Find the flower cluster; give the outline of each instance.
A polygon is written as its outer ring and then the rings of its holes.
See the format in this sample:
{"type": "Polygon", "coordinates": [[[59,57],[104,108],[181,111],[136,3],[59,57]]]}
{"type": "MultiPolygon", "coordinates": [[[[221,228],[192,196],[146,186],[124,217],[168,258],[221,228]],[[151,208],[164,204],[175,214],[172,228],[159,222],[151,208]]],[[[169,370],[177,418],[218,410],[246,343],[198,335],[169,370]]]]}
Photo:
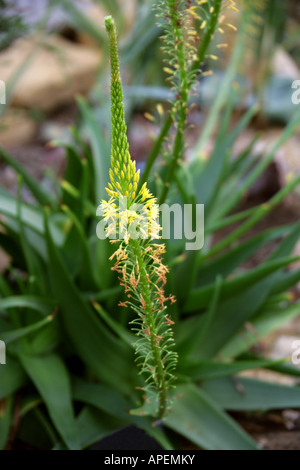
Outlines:
{"type": "MultiPolygon", "coordinates": [[[[136,196],[135,186],[129,185],[129,191],[133,191],[132,195],[126,189],[125,196],[119,188],[120,184],[117,183],[117,187],[113,189],[107,188],[107,193],[111,196],[108,201],[103,200],[98,209],[98,214],[103,216],[104,220],[107,224],[105,230],[106,234],[106,238],[124,240],[127,246],[131,239],[147,239],[156,240],[160,238],[161,228],[159,222],[159,209],[156,198],[148,191],[146,184],[144,184],[136,196]]],[[[137,177],[135,185],[137,185],[139,181],[137,177]]],[[[111,182],[109,187],[113,187],[111,182]]],[[[139,176],[137,172],[135,176],[139,176]]]]}

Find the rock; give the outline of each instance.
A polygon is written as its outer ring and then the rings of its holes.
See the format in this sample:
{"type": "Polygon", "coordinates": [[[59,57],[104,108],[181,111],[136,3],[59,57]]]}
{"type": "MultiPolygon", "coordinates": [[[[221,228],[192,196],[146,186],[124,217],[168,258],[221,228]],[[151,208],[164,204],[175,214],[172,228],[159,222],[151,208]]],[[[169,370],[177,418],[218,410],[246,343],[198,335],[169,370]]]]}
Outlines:
{"type": "MultiPolygon", "coordinates": [[[[46,29],[49,30],[56,30],[69,22],[69,18],[70,16],[66,8],[58,3],[55,5],[49,0],[39,0],[38,2],[34,2],[31,0],[6,0],[7,6],[4,11],[4,15],[9,17],[17,15],[21,17],[23,22],[30,31],[36,28],[39,23],[43,21],[51,3],[52,3],[51,14],[47,14],[46,29]]],[[[76,8],[83,11],[90,6],[91,2],[87,2],[86,0],[72,0],[72,2],[76,8]]]]}
{"type": "Polygon", "coordinates": [[[36,37],[21,39],[14,43],[11,47],[0,54],[0,78],[7,83],[19,74],[17,82],[12,95],[12,104],[24,108],[34,108],[47,112],[55,110],[62,105],[73,101],[75,95],[88,93],[94,83],[101,56],[100,50],[76,44],[59,37],[53,36],[40,43],[36,37]],[[22,74],[19,70],[26,64],[25,69],[22,74]]]}
{"type": "MultiPolygon", "coordinates": [[[[132,30],[138,9],[137,0],[119,0],[119,13],[122,20],[120,23],[117,16],[115,19],[120,30],[120,35],[122,36],[132,30]]],[[[95,2],[88,1],[87,3],[89,7],[85,9],[85,15],[88,20],[91,21],[94,26],[104,31],[104,18],[111,12],[108,12],[104,5],[102,5],[99,1],[96,5],[95,2]]],[[[94,44],[93,37],[84,31],[78,31],[78,38],[80,43],[89,45],[94,44]]]]}
{"type": "Polygon", "coordinates": [[[23,110],[9,109],[1,119],[0,130],[0,145],[6,148],[13,146],[20,146],[25,145],[31,141],[37,132],[38,124],[30,118],[27,112],[23,110]]]}
{"type": "Polygon", "coordinates": [[[300,423],[300,412],[297,410],[287,409],[282,412],[282,416],[284,421],[285,427],[289,430],[296,429],[294,428],[299,427],[300,423]]]}
{"type": "Polygon", "coordinates": [[[290,55],[285,51],[283,47],[278,46],[275,52],[272,65],[272,71],[274,75],[287,77],[293,80],[298,80],[300,76],[300,71],[296,64],[290,55]]]}
{"type": "Polygon", "coordinates": [[[299,336],[281,335],[280,335],[275,342],[270,352],[270,357],[275,360],[280,359],[290,358],[294,352],[295,351],[295,347],[294,346],[296,342],[300,340],[299,336]]]}

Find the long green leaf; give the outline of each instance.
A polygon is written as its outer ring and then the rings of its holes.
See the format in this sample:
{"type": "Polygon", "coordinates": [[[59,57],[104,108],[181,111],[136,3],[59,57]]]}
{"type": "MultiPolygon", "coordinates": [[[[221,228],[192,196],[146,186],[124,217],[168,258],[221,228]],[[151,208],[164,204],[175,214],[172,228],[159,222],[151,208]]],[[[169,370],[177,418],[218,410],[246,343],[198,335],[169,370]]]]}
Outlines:
{"type": "Polygon", "coordinates": [[[110,384],[120,390],[130,392],[136,376],[136,371],[133,362],[133,353],[130,348],[111,334],[104,323],[96,315],[80,293],[70,276],[66,267],[63,263],[62,259],[58,251],[53,242],[49,228],[48,217],[46,213],[45,220],[45,224],[49,258],[49,273],[54,294],[58,301],[61,308],[61,313],[65,329],[72,341],[79,355],[86,364],[100,380],[110,384]]]}
{"type": "Polygon", "coordinates": [[[202,259],[199,256],[199,263],[200,267],[197,282],[197,286],[199,287],[215,282],[216,273],[223,276],[225,278],[251,256],[260,248],[271,241],[281,238],[282,236],[291,232],[295,228],[295,224],[283,227],[270,229],[258,234],[246,241],[233,248],[227,252],[201,266],[202,259]]]}
{"type": "Polygon", "coordinates": [[[72,406],[71,390],[68,372],[62,359],[55,354],[41,357],[35,357],[20,353],[19,357],[21,362],[27,373],[43,398],[47,407],[49,414],[57,430],[70,450],[76,450],[80,449],[76,423],[72,406]]]}
{"type": "Polygon", "coordinates": [[[258,450],[255,442],[228,416],[222,411],[220,406],[217,401],[212,400],[210,396],[202,390],[198,388],[193,384],[186,384],[178,387],[177,391],[181,396],[174,402],[173,411],[167,418],[165,422],[168,427],[182,435],[197,445],[204,449],[211,450],[258,450]]]}
{"type": "Polygon", "coordinates": [[[284,361],[276,361],[264,359],[259,360],[245,361],[235,361],[231,363],[225,363],[212,361],[202,362],[191,364],[186,363],[181,371],[179,367],[179,372],[195,381],[203,381],[215,379],[225,377],[231,376],[243,371],[256,369],[259,368],[265,368],[274,366],[282,363],[284,361]]]}
{"type": "MultiPolygon", "coordinates": [[[[286,267],[298,259],[299,258],[284,258],[284,259],[267,263],[264,263],[256,268],[244,274],[239,275],[223,283],[221,299],[225,300],[239,292],[245,290],[255,283],[265,278],[274,272],[286,267]]],[[[184,308],[184,312],[196,311],[206,307],[215,289],[215,285],[213,283],[209,286],[192,291],[184,308]]]]}
{"type": "Polygon", "coordinates": [[[1,338],[7,345],[20,339],[26,337],[31,334],[35,332],[39,331],[47,326],[52,322],[54,317],[52,315],[44,319],[29,326],[10,331],[7,331],[1,334],[1,338]]]}
{"type": "Polygon", "coordinates": [[[207,336],[210,341],[203,342],[199,347],[197,353],[201,359],[208,359],[212,358],[224,347],[246,322],[250,320],[264,303],[274,282],[274,278],[271,276],[264,280],[255,284],[247,290],[241,293],[237,293],[234,297],[223,302],[219,307],[213,321],[207,329],[207,336]]]}
{"type": "Polygon", "coordinates": [[[203,383],[203,390],[217,402],[222,409],[243,411],[250,410],[262,410],[300,407],[300,392],[298,387],[285,386],[262,381],[237,377],[236,380],[239,385],[238,389],[233,381],[228,378],[219,379],[203,383]]]}
{"type": "Polygon", "coordinates": [[[300,304],[296,303],[289,306],[284,305],[284,306],[278,309],[273,308],[269,310],[260,312],[258,316],[251,321],[252,328],[250,329],[245,328],[232,337],[229,343],[220,351],[220,355],[224,358],[229,358],[236,357],[256,344],[265,336],[271,332],[279,328],[288,321],[300,315],[300,304]]]}
{"type": "Polygon", "coordinates": [[[78,101],[79,106],[87,127],[87,132],[91,143],[93,164],[95,178],[94,182],[95,192],[95,202],[99,204],[101,200],[106,197],[105,187],[106,187],[108,180],[110,160],[109,157],[110,152],[107,143],[103,137],[102,132],[98,124],[84,100],[80,98],[78,101]]]}
{"type": "Polygon", "coordinates": [[[299,185],[300,181],[300,175],[299,175],[284,187],[270,199],[267,203],[257,207],[257,209],[249,219],[232,232],[220,242],[210,249],[209,253],[205,257],[211,257],[215,255],[234,243],[241,237],[245,234],[254,226],[268,214],[274,210],[284,199],[290,193],[299,185]]]}
{"type": "Polygon", "coordinates": [[[49,299],[26,295],[21,295],[17,296],[13,296],[0,299],[0,310],[5,310],[17,307],[22,308],[27,308],[35,310],[40,313],[44,316],[48,316],[52,314],[54,310],[55,306],[55,302],[49,299]]]}
{"type": "Polygon", "coordinates": [[[300,113],[297,113],[290,122],[278,140],[274,145],[270,152],[265,156],[261,160],[251,173],[246,179],[240,186],[237,191],[234,192],[232,196],[225,201],[219,209],[218,216],[221,217],[230,211],[239,202],[246,191],[258,178],[268,166],[272,161],[276,153],[285,142],[293,135],[295,131],[298,127],[300,122],[300,113]]]}
{"type": "Polygon", "coordinates": [[[3,148],[0,147],[0,156],[6,163],[17,171],[17,173],[23,177],[24,181],[38,202],[42,205],[51,205],[56,201],[51,194],[43,189],[40,184],[38,184],[20,164],[6,153],[3,148]]]}
{"type": "Polygon", "coordinates": [[[85,406],[78,417],[77,422],[79,433],[79,437],[82,449],[89,447],[98,442],[105,437],[118,429],[122,428],[126,425],[125,421],[111,416],[98,410],[93,407],[85,406]]]}
{"type": "Polygon", "coordinates": [[[142,428],[160,442],[165,449],[172,450],[172,446],[164,434],[159,427],[153,427],[151,421],[145,417],[139,416],[139,417],[129,414],[132,404],[121,395],[117,391],[103,385],[98,385],[86,383],[78,380],[74,383],[73,394],[75,399],[82,402],[93,406],[119,419],[124,420],[124,422],[134,424],[142,428]]]}
{"type": "Polygon", "coordinates": [[[14,359],[11,356],[7,355],[6,361],[6,365],[0,365],[0,400],[1,400],[16,392],[19,389],[26,383],[27,379],[26,375],[23,369],[19,363],[14,359]]]}

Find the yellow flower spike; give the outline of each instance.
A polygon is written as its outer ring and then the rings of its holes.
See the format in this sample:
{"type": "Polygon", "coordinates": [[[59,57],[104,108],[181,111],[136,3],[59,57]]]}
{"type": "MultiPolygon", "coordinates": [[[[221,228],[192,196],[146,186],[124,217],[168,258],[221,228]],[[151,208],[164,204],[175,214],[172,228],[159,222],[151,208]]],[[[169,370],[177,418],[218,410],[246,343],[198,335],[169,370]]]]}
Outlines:
{"type": "MultiPolygon", "coordinates": [[[[113,269],[119,273],[121,284],[129,297],[128,306],[133,308],[138,317],[134,319],[135,325],[143,325],[138,331],[138,340],[135,346],[137,355],[146,365],[142,371],[147,377],[144,384],[156,394],[153,404],[155,408],[153,415],[155,419],[163,419],[170,410],[169,391],[175,381],[174,372],[177,360],[172,337],[172,331],[168,325],[174,324],[165,313],[167,299],[172,302],[171,296],[166,298],[164,291],[168,269],[162,264],[162,249],[153,246],[153,240],[161,238],[161,228],[159,222],[157,200],[148,189],[146,182],[139,191],[140,171],[136,169],[136,163],[131,160],[127,138],[122,87],[120,76],[116,28],[111,17],[105,19],[110,43],[111,69],[111,83],[112,155],[110,176],[111,180],[108,192],[113,198],[128,197],[125,209],[115,207],[115,201],[111,200],[106,207],[105,214],[108,218],[114,215],[119,229],[123,227],[124,231],[117,242],[116,263],[113,269]],[[131,229],[138,229],[143,240],[135,237],[131,229]],[[133,210],[135,203],[143,203],[143,208],[137,211],[133,210]],[[145,349],[151,343],[151,349],[145,349]]],[[[197,79],[198,72],[202,65],[202,58],[198,56],[198,42],[203,34],[195,31],[192,16],[199,20],[204,34],[209,34],[209,43],[218,25],[220,10],[210,8],[212,19],[209,15],[209,9],[214,2],[205,0],[193,2],[179,2],[175,0],[159,1],[163,13],[169,12],[170,21],[164,15],[164,22],[169,24],[165,32],[170,33],[172,48],[169,66],[164,69],[171,77],[172,84],[180,99],[177,99],[172,110],[173,123],[177,124],[180,132],[185,129],[189,94],[197,79]],[[208,5],[205,16],[201,19],[198,13],[204,4],[208,5]],[[177,119],[176,113],[182,113],[181,120],[177,119]]],[[[115,233],[116,224],[108,226],[108,233],[115,233]]],[[[162,116],[165,109],[157,107],[158,114],[162,116]]],[[[207,58],[207,47],[202,54],[207,58]]],[[[177,149],[179,158],[182,151],[177,149]]]]}

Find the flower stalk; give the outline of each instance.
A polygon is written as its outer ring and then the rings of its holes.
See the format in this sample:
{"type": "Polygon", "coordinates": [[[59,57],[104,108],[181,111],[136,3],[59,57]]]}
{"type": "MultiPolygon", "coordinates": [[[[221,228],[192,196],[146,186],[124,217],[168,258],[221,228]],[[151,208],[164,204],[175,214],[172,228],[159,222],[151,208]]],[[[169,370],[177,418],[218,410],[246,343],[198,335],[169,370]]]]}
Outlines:
{"type": "MultiPolygon", "coordinates": [[[[205,61],[210,58],[216,60],[216,56],[206,54],[217,29],[223,33],[220,25],[225,21],[225,15],[220,15],[227,8],[236,9],[234,0],[161,0],[158,4],[158,15],[162,18],[165,30],[163,37],[164,47],[168,62],[168,67],[164,69],[169,75],[176,97],[172,107],[173,122],[176,126],[176,133],[166,175],[159,200],[160,204],[164,203],[167,197],[179,163],[184,159],[184,140],[185,136],[189,97],[199,77],[210,73],[201,69],[205,61]]],[[[222,43],[222,47],[228,45],[222,43]]],[[[171,126],[171,122],[167,123],[171,126]]]]}
{"type": "Polygon", "coordinates": [[[159,242],[161,228],[159,224],[157,200],[149,191],[146,182],[138,189],[140,174],[131,158],[127,139],[122,87],[118,54],[116,26],[112,18],[107,16],[105,23],[109,38],[111,63],[111,103],[112,137],[110,180],[107,190],[110,199],[100,203],[100,211],[107,223],[106,236],[119,234],[111,242],[117,244],[117,249],[110,259],[116,261],[112,269],[118,274],[128,300],[120,303],[121,306],[130,308],[136,313],[136,317],[131,323],[137,338],[135,345],[138,366],[145,377],[145,387],[142,387],[147,399],[154,401],[151,411],[141,410],[139,414],[152,414],[157,420],[165,417],[170,408],[170,390],[175,380],[174,371],[177,361],[177,355],[174,349],[174,344],[172,326],[174,322],[167,316],[167,303],[176,302],[173,296],[166,297],[164,291],[168,269],[163,263],[162,258],[166,247],[159,242]]]}

